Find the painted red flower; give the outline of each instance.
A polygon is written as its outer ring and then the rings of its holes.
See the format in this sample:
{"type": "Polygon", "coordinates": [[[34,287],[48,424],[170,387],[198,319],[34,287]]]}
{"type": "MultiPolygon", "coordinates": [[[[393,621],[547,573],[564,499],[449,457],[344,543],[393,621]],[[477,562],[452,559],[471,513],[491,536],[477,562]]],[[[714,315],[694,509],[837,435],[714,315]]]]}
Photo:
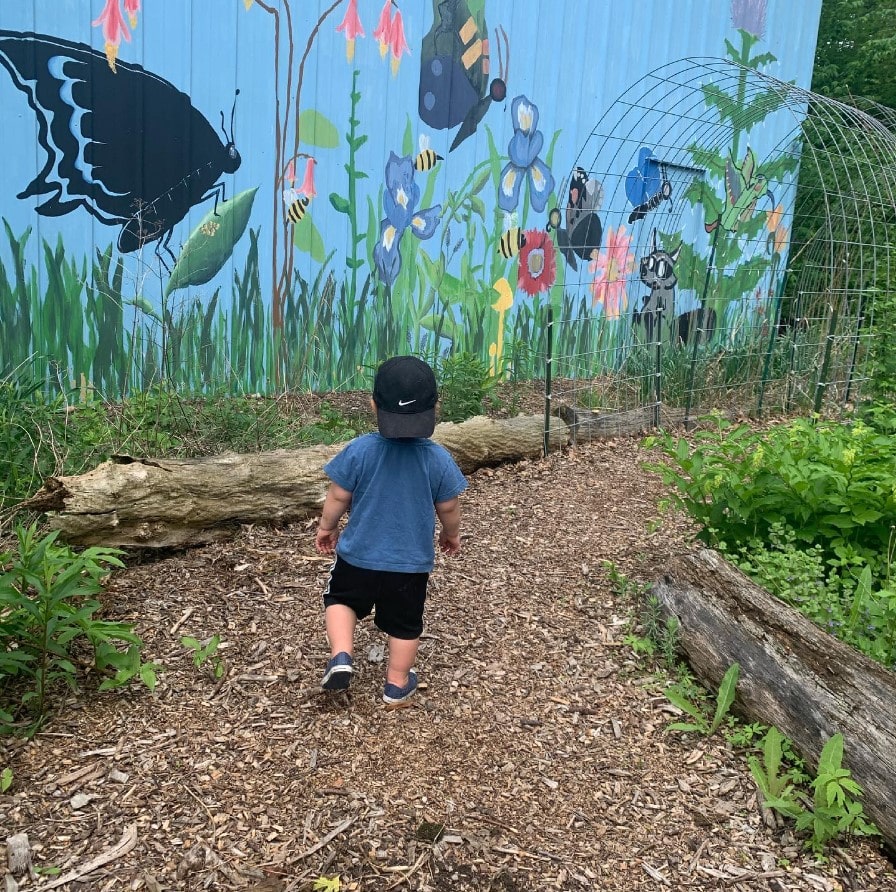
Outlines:
{"type": "Polygon", "coordinates": [[[525,242],[519,252],[518,287],[531,296],[549,290],[556,280],[556,262],[553,242],[544,230],[531,229],[524,232],[525,242]]]}
{"type": "Polygon", "coordinates": [[[98,18],[92,22],[93,26],[102,25],[105,42],[105,51],[108,63],[113,72],[116,70],[116,61],[121,40],[130,42],[131,37],[118,0],[106,0],[103,10],[98,18]]]}
{"type": "Polygon", "coordinates": [[[345,33],[346,41],[346,55],[349,62],[353,60],[355,48],[355,42],[358,37],[364,37],[365,33],[358,13],[357,4],[357,0],[350,0],[345,15],[341,23],[337,26],[336,30],[345,33]]]}
{"type": "Polygon", "coordinates": [[[405,36],[402,17],[400,11],[396,10],[391,25],[390,45],[391,53],[391,70],[394,77],[397,73],[402,55],[406,52],[410,54],[410,49],[405,36]]]}
{"type": "Polygon", "coordinates": [[[378,41],[381,58],[384,58],[389,48],[392,30],[392,19],[391,14],[392,0],[386,0],[382,9],[380,15],[377,25],[371,36],[378,41]]]}

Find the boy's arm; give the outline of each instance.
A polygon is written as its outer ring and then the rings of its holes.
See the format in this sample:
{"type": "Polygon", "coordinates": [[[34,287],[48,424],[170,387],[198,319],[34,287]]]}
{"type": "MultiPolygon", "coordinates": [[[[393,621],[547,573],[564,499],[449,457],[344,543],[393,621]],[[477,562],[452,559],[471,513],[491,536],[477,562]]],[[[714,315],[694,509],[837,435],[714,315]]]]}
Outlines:
{"type": "Polygon", "coordinates": [[[441,550],[448,555],[456,555],[460,550],[461,545],[460,536],[460,500],[456,497],[453,499],[435,504],[435,509],[439,519],[441,527],[439,535],[439,545],[441,550]]]}
{"type": "Polygon", "coordinates": [[[351,505],[352,493],[335,483],[331,482],[326,495],[316,536],[315,547],[321,553],[333,553],[339,537],[339,520],[351,505]]]}

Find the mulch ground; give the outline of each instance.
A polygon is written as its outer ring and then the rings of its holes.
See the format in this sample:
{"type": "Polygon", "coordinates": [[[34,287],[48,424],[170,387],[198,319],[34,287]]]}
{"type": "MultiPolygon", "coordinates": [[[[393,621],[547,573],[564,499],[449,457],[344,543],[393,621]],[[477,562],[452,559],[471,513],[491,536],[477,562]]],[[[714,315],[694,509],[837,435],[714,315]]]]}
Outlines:
{"type": "Polygon", "coordinates": [[[368,621],[358,629],[355,678],[348,694],[325,694],[317,687],[327,655],[320,600],[329,563],[313,551],[313,523],[281,529],[244,529],[234,542],[161,555],[132,555],[110,581],[104,599],[109,617],[136,622],[148,656],[164,666],[156,692],[138,686],[100,695],[87,688],[69,698],[35,740],[0,743],[0,764],[13,768],[15,785],[0,800],[0,837],[27,832],[35,867],[61,873],[19,878],[19,889],[58,887],[71,890],[310,890],[320,876],[340,878],[332,889],[526,892],[530,890],[890,890],[896,888],[896,870],[872,842],[848,841],[818,862],[787,829],[764,822],[744,756],[719,737],[707,739],[664,731],[671,717],[661,678],[623,644],[637,596],[612,583],[606,561],[634,581],[649,582],[673,555],[691,546],[691,532],[681,520],[656,524],[661,483],[638,466],[644,455],[634,440],[623,439],[473,474],[463,501],[463,553],[437,559],[418,664],[422,690],[410,708],[389,710],[380,700],[384,674],[383,639],[368,621]],[[208,638],[219,633],[225,672],[216,679],[210,662],[196,668],[180,637],[208,638]]]}

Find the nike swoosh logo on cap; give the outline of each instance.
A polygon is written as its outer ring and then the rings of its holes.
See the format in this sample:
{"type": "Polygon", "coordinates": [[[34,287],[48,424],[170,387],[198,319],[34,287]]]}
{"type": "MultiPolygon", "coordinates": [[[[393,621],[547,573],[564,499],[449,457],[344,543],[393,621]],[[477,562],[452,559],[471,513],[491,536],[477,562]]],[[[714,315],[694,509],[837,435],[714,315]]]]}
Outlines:
{"type": "Polygon", "coordinates": [[[398,402],[398,406],[401,407],[414,403],[418,400],[415,399],[406,401],[399,400],[398,402]]]}

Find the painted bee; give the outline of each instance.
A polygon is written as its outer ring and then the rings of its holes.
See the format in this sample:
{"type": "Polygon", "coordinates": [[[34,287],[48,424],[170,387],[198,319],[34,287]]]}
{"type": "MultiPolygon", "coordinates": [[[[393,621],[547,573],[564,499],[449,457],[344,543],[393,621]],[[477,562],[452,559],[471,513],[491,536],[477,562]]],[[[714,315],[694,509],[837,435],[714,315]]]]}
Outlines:
{"type": "Polygon", "coordinates": [[[428,137],[424,134],[419,137],[419,146],[420,150],[414,160],[414,166],[417,171],[422,172],[432,170],[438,162],[444,160],[442,156],[438,155],[430,146],[428,137]]]}
{"type": "Polygon", "coordinates": [[[526,238],[519,226],[514,226],[505,231],[500,239],[498,249],[500,254],[507,259],[511,259],[517,255],[521,249],[526,243],[526,238]]]}
{"type": "Polygon", "coordinates": [[[283,189],[283,198],[286,209],[286,218],[294,225],[300,222],[304,216],[310,203],[310,198],[293,188],[283,189]]]}

